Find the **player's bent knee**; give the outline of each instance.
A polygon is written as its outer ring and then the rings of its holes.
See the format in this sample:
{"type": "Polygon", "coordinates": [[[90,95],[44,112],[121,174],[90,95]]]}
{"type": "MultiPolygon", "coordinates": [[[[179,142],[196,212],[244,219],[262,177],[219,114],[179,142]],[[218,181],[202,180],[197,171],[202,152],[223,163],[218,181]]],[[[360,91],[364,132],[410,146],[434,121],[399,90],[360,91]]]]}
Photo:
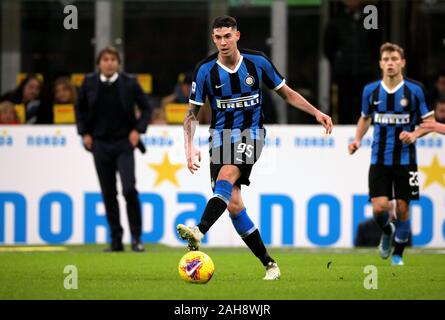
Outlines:
{"type": "Polygon", "coordinates": [[[240,173],[239,169],[235,166],[223,166],[218,175],[218,180],[225,180],[230,181],[233,185],[235,182],[238,178],[240,174],[240,173]]]}

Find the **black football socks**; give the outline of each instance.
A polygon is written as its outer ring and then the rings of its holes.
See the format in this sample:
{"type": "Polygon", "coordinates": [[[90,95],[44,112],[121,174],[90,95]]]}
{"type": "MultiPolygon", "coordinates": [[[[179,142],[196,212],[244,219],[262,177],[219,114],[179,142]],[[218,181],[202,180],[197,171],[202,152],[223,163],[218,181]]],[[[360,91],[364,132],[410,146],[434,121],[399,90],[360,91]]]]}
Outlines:
{"type": "Polygon", "coordinates": [[[403,243],[395,242],[394,251],[393,250],[393,255],[397,255],[402,257],[403,255],[403,253],[407,243],[405,242],[403,243]]]}
{"type": "Polygon", "coordinates": [[[254,229],[256,230],[244,238],[242,238],[243,240],[249,248],[254,254],[262,263],[265,267],[269,262],[275,262],[269,255],[259,233],[258,229],[254,229]]]}
{"type": "Polygon", "coordinates": [[[227,203],[221,199],[217,197],[212,197],[208,202],[205,209],[200,222],[197,226],[204,235],[210,228],[219,218],[223,214],[227,207],[227,203]]]}
{"type": "Polygon", "coordinates": [[[389,212],[386,211],[386,212],[378,214],[374,212],[374,219],[375,221],[379,226],[382,230],[384,234],[389,235],[391,232],[391,230],[389,218],[389,212]]]}
{"type": "Polygon", "coordinates": [[[254,254],[262,263],[265,267],[269,262],[275,262],[268,254],[259,232],[253,222],[248,215],[245,208],[235,216],[230,215],[233,225],[240,236],[249,248],[254,254]]]}
{"type": "Polygon", "coordinates": [[[230,201],[233,185],[229,182],[225,180],[218,180],[215,184],[214,195],[208,202],[205,209],[200,222],[198,225],[199,230],[204,234],[207,233],[210,228],[219,218],[223,214],[227,207],[230,201]]]}
{"type": "Polygon", "coordinates": [[[410,220],[403,221],[397,220],[396,223],[395,245],[393,255],[398,255],[402,257],[403,256],[403,252],[408,242],[410,233],[410,220]]]}

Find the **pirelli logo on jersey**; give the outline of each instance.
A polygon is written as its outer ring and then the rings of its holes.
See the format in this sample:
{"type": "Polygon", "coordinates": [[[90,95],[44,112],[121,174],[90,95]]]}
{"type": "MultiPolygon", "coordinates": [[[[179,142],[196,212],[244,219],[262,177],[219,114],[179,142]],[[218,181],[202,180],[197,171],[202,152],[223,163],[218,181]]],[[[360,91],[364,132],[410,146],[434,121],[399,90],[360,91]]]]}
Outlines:
{"type": "Polygon", "coordinates": [[[222,100],[220,99],[216,99],[217,107],[217,108],[222,109],[229,109],[242,108],[254,106],[258,104],[259,104],[259,93],[245,97],[241,97],[232,99],[226,99],[222,100]]]}
{"type": "Polygon", "coordinates": [[[385,124],[396,124],[394,125],[401,124],[409,124],[410,122],[410,115],[408,114],[394,114],[376,113],[374,116],[374,123],[385,124]]]}

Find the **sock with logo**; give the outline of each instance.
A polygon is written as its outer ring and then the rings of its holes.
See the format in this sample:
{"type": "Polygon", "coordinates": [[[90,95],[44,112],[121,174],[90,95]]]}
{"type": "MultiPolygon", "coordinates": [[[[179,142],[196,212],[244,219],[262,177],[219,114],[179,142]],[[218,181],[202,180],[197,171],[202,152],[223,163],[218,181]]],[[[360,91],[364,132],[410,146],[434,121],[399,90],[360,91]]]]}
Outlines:
{"type": "Polygon", "coordinates": [[[402,221],[397,220],[396,223],[395,245],[393,255],[396,255],[403,256],[403,252],[408,242],[410,233],[410,220],[402,221]]]}

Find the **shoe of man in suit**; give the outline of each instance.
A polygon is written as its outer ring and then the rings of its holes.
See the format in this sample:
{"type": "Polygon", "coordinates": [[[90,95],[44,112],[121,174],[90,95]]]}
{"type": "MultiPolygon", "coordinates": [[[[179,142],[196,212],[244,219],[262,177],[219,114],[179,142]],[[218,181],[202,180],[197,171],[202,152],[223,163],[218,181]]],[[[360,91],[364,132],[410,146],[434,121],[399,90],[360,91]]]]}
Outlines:
{"type": "Polygon", "coordinates": [[[144,252],[145,250],[143,245],[141,241],[139,240],[133,240],[131,244],[131,247],[132,251],[137,252],[144,252]]]}
{"type": "Polygon", "coordinates": [[[124,251],[124,247],[122,243],[112,243],[109,247],[104,250],[104,252],[122,252],[124,251]]]}

